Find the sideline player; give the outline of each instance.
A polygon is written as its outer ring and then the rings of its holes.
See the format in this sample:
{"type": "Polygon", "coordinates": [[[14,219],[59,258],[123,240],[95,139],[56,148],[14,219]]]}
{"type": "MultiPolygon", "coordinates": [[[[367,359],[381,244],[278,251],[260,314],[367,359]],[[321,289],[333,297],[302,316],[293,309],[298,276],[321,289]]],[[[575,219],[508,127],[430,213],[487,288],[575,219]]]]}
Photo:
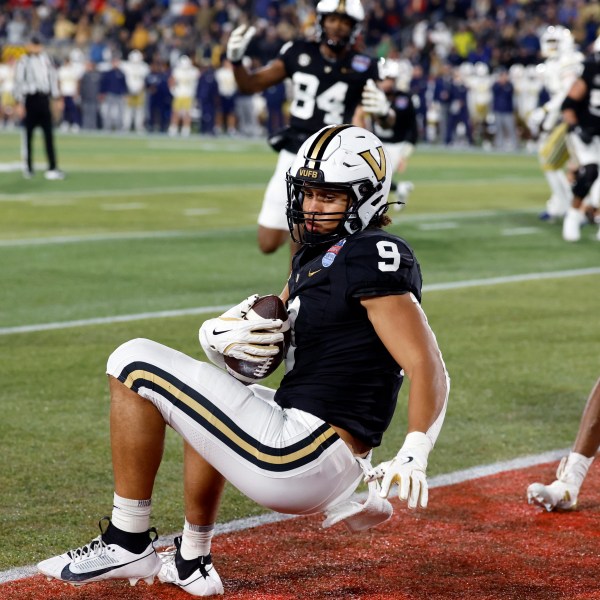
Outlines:
{"type": "MultiPolygon", "coordinates": [[[[379,79],[376,61],[352,49],[364,18],[364,10],[359,0],[321,0],[316,7],[318,22],[318,41],[298,40],[285,44],[277,57],[267,65],[250,73],[241,62],[255,31],[253,27],[240,26],[232,32],[227,45],[227,56],[234,66],[234,73],[240,92],[248,94],[258,93],[290,77],[293,87],[290,109],[290,126],[269,139],[269,143],[279,154],[276,169],[267,187],[258,219],[258,246],[263,253],[272,253],[289,240],[285,211],[285,175],[302,143],[312,134],[325,125],[352,122],[356,108],[361,99],[361,94],[368,79],[379,79]]],[[[292,245],[292,253],[298,248],[292,245]]]]}
{"type": "Polygon", "coordinates": [[[530,132],[536,137],[539,133],[538,144],[538,155],[541,166],[551,191],[551,195],[546,204],[546,210],[539,216],[546,221],[564,217],[571,202],[572,192],[564,169],[569,157],[566,141],[567,127],[561,120],[561,105],[574,81],[579,76],[584,57],[575,47],[571,32],[563,26],[548,26],[540,39],[542,56],[546,59],[542,70],[544,86],[549,94],[549,100],[530,114],[527,123],[530,132]]]}
{"type": "MultiPolygon", "coordinates": [[[[589,195],[588,202],[592,217],[598,208],[598,176],[600,164],[600,37],[595,41],[592,56],[585,61],[583,73],[573,84],[562,105],[564,122],[569,126],[569,144],[579,165],[572,188],[573,194],[572,204],[564,218],[562,234],[565,241],[576,242],[581,238],[581,227],[586,221],[586,206],[583,200],[589,195]]],[[[600,240],[600,229],[596,238],[600,240]]]]}
{"type": "Polygon", "coordinates": [[[142,52],[134,48],[129,54],[127,60],[122,62],[120,67],[125,76],[125,80],[127,87],[127,94],[125,108],[123,116],[123,131],[129,132],[133,129],[136,133],[141,133],[145,131],[146,105],[146,79],[150,72],[150,67],[145,61],[142,52]]]}
{"type": "Polygon", "coordinates": [[[181,55],[177,60],[175,67],[172,72],[169,84],[172,95],[172,113],[170,125],[168,129],[168,136],[174,136],[180,134],[184,137],[188,137],[191,135],[192,113],[200,72],[187,55],[181,55]]]}
{"type": "Polygon", "coordinates": [[[548,511],[557,510],[570,510],[576,507],[580,489],[589,469],[600,446],[600,377],[591,391],[582,415],[578,431],[572,451],[561,460],[556,474],[557,480],[550,484],[534,483],[529,486],[527,492],[528,503],[540,505],[548,511]]]}
{"type": "Polygon", "coordinates": [[[412,508],[428,506],[426,470],[429,455],[440,432],[447,407],[449,380],[437,342],[420,305],[422,272],[408,243],[382,229],[388,223],[389,159],[381,141],[369,131],[347,124],[320,129],[303,144],[286,178],[289,231],[301,248],[293,259],[292,272],[282,293],[290,317],[286,321],[243,318],[258,297],[251,296],[216,319],[209,319],[200,328],[200,342],[212,364],[202,362],[153,341],[139,338],[125,343],[110,356],[107,367],[111,393],[111,441],[115,486],[112,515],[101,535],[87,545],[41,562],[38,567],[46,576],[78,584],[107,579],[151,580],[156,575],[198,597],[223,593],[223,585],[212,562],[210,548],[221,495],[226,480],[257,503],[277,512],[296,514],[325,513],[324,528],[342,522],[352,531],[363,531],[386,521],[393,512],[388,497],[392,483],[399,483],[398,496],[412,508]],[[184,468],[185,521],[182,536],[175,541],[175,550],[164,555],[164,567],[154,549],[155,530],[150,527],[151,503],[155,477],[160,465],[167,423],[185,439],[184,468]],[[246,386],[223,369],[226,355],[258,362],[279,352],[272,344],[283,341],[282,327],[292,325],[291,345],[286,357],[286,372],[277,391],[255,384],[246,386]],[[404,373],[409,379],[407,434],[398,455],[374,468],[370,465],[371,449],[378,446],[393,417],[404,373]],[[369,497],[363,505],[350,498],[362,479],[369,483],[369,497]]]}

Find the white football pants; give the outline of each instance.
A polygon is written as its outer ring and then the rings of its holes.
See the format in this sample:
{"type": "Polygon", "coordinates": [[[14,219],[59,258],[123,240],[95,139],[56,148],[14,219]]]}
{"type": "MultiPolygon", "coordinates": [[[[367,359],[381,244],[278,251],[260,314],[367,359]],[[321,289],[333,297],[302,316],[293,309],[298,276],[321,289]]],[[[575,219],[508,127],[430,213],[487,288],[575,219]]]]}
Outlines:
{"type": "Polygon", "coordinates": [[[134,339],[120,346],[108,359],[107,372],[156,406],[168,424],[231,483],[252,500],[268,508],[282,513],[307,514],[319,512],[351,496],[361,480],[362,469],[349,448],[328,424],[313,415],[297,409],[282,409],[272,400],[276,391],[261,385],[246,386],[216,366],[198,361],[178,351],[147,339],[134,339]]]}

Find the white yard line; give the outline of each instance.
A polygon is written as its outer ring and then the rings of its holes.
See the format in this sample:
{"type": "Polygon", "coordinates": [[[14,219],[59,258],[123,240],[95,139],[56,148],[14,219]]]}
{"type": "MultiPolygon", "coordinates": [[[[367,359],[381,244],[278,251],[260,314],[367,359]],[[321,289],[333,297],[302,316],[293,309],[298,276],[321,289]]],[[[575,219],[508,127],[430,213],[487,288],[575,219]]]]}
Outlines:
{"type": "MultiPolygon", "coordinates": [[[[477,479],[492,475],[526,468],[555,461],[569,452],[568,448],[521,457],[515,459],[471,468],[428,478],[429,488],[443,487],[477,479]]],[[[267,513],[263,515],[241,519],[215,525],[215,535],[221,535],[244,530],[299,517],[277,513],[267,513]]],[[[19,567],[0,572],[0,584],[27,578],[39,573],[34,565],[19,567]]],[[[174,537],[181,534],[177,533],[160,537],[160,547],[172,545],[174,537]]],[[[367,498],[365,492],[354,496],[357,501],[363,501],[367,498]]],[[[525,503],[525,490],[522,497],[525,503]]]]}
{"type": "MultiPolygon", "coordinates": [[[[24,333],[28,333],[93,325],[109,324],[147,319],[166,318],[219,312],[230,308],[230,305],[217,305],[192,308],[141,313],[55,322],[0,328],[0,336],[24,333]]],[[[522,274],[484,279],[479,279],[423,285],[423,292],[430,292],[505,284],[509,283],[549,279],[557,279],[600,274],[600,267],[561,271],[522,274]]]]}
{"type": "MultiPolygon", "coordinates": [[[[116,240],[193,237],[219,236],[236,232],[243,232],[256,230],[254,225],[232,229],[219,229],[203,231],[186,231],[178,230],[127,232],[103,234],[96,234],[65,236],[54,236],[34,238],[25,238],[0,240],[0,247],[18,247],[51,244],[99,242],[116,240]]],[[[424,229],[445,229],[457,227],[456,221],[483,218],[492,218],[503,215],[518,214],[528,214],[537,212],[536,207],[514,211],[499,210],[495,211],[469,211],[458,213],[437,213],[413,215],[405,215],[399,223],[425,223],[420,227],[424,229]]],[[[219,209],[214,208],[196,209],[187,209],[193,211],[214,211],[219,209]]],[[[61,196],[61,203],[64,203],[64,196],[61,196]]]]}
{"type": "Polygon", "coordinates": [[[0,202],[20,202],[44,199],[60,198],[65,199],[72,198],[76,199],[93,198],[129,197],[136,196],[153,196],[167,194],[171,194],[200,193],[226,191],[231,190],[264,189],[266,184],[249,184],[245,183],[233,184],[217,184],[186,186],[154,187],[146,188],[102,190],[77,190],[57,192],[9,194],[0,194],[0,202]]]}

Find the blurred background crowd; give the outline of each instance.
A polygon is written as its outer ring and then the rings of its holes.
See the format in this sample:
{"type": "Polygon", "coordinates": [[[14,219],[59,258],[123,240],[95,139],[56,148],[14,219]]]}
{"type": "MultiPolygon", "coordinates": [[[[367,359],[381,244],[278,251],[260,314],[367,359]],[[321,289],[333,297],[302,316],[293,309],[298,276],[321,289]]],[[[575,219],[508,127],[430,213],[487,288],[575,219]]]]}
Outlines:
{"type": "MultiPolygon", "coordinates": [[[[64,99],[62,114],[56,116],[62,130],[88,130],[158,132],[175,135],[265,136],[285,126],[290,90],[283,84],[256,95],[239,95],[225,50],[230,31],[240,23],[251,22],[259,29],[247,53],[251,66],[258,67],[275,57],[284,43],[299,36],[314,37],[316,24],[314,3],[310,0],[12,0],[0,2],[0,124],[6,128],[17,126],[11,96],[14,67],[32,33],[39,36],[58,67],[60,90],[64,99]]],[[[362,52],[375,57],[401,62],[408,66],[397,85],[410,92],[417,111],[420,141],[511,150],[530,144],[534,134],[527,125],[527,115],[544,101],[543,59],[540,41],[549,24],[567,26],[581,51],[587,53],[598,36],[600,21],[600,3],[596,0],[532,1],[528,0],[362,0],[367,15],[358,44],[362,52]]]]}

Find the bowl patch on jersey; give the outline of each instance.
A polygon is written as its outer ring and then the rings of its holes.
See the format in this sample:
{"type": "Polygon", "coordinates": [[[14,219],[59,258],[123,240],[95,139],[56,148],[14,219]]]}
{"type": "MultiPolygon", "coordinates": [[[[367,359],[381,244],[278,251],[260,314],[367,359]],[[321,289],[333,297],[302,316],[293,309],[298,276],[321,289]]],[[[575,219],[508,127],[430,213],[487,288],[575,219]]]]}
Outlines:
{"type": "Polygon", "coordinates": [[[334,245],[328,249],[322,259],[322,265],[325,267],[329,267],[333,262],[343,246],[346,242],[346,239],[342,239],[334,245]]]}
{"type": "Polygon", "coordinates": [[[358,72],[365,72],[369,67],[371,60],[369,57],[362,55],[358,55],[353,58],[351,64],[352,69],[358,72]]]}

